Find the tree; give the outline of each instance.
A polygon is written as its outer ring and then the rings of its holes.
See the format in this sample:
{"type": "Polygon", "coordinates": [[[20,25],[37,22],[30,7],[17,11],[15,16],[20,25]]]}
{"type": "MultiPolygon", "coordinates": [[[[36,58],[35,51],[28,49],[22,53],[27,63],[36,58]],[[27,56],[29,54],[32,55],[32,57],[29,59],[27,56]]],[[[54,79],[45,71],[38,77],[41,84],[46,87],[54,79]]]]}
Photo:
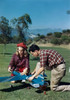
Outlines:
{"type": "Polygon", "coordinates": [[[67,10],[67,14],[70,14],[70,10],[67,10]]]}
{"type": "Polygon", "coordinates": [[[45,35],[40,35],[40,39],[44,39],[45,37],[45,35]]]}
{"type": "MultiPolygon", "coordinates": [[[[9,25],[9,20],[5,18],[7,17],[2,16],[0,18],[0,32],[1,30],[0,39],[0,43],[3,43],[4,45],[4,51],[6,49],[6,44],[9,43],[9,42],[11,38],[11,27],[9,25]]],[[[5,53],[6,52],[4,52],[4,53],[5,53]]]]}
{"type": "Polygon", "coordinates": [[[63,30],[62,32],[67,34],[68,32],[70,35],[70,29],[66,29],[68,30],[63,30]]]}
{"type": "Polygon", "coordinates": [[[26,14],[22,16],[17,18],[18,19],[15,18],[11,20],[11,23],[15,26],[12,28],[16,28],[18,32],[18,42],[24,42],[22,41],[26,42],[25,36],[27,32],[27,30],[29,26],[29,24],[33,24],[32,23],[30,16],[27,14],[26,14]]]}
{"type": "Polygon", "coordinates": [[[38,32],[37,36],[40,37],[40,34],[38,32]]]}

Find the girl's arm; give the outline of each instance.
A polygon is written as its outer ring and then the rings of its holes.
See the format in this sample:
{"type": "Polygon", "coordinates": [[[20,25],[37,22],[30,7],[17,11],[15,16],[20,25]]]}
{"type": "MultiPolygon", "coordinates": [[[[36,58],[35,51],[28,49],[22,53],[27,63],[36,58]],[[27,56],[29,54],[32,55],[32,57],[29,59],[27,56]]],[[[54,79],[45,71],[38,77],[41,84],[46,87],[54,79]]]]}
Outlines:
{"type": "Polygon", "coordinates": [[[21,75],[25,75],[24,74],[26,75],[28,70],[28,68],[25,68],[23,71],[22,73],[21,71],[21,75]]]}
{"type": "Polygon", "coordinates": [[[14,64],[14,61],[15,53],[12,57],[8,67],[8,71],[11,72],[13,68],[14,64]]]}
{"type": "Polygon", "coordinates": [[[11,66],[8,67],[8,72],[9,72],[13,71],[11,70],[11,66]]]}

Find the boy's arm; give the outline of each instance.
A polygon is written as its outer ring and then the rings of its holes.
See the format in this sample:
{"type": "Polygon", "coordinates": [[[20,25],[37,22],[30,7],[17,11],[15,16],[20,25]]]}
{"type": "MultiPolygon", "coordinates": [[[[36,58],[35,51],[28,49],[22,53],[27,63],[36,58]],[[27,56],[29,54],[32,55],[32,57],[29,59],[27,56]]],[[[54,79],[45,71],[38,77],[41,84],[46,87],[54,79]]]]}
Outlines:
{"type": "Polygon", "coordinates": [[[38,73],[36,73],[27,80],[31,81],[43,71],[46,69],[43,67],[42,67],[36,72],[38,73]]]}
{"type": "Polygon", "coordinates": [[[35,74],[36,72],[36,67],[33,72],[30,74],[35,74]]]}

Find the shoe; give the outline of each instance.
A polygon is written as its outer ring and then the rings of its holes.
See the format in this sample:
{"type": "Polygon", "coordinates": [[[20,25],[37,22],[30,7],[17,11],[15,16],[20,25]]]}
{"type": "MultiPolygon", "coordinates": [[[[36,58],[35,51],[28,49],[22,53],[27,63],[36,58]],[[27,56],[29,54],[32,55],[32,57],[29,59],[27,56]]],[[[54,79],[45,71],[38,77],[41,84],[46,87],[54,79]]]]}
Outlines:
{"type": "Polygon", "coordinates": [[[13,85],[10,85],[11,88],[13,88],[13,85]]]}
{"type": "Polygon", "coordinates": [[[21,82],[26,82],[26,80],[22,80],[21,82]]]}
{"type": "Polygon", "coordinates": [[[70,85],[69,85],[61,92],[70,91],[70,85]]]}

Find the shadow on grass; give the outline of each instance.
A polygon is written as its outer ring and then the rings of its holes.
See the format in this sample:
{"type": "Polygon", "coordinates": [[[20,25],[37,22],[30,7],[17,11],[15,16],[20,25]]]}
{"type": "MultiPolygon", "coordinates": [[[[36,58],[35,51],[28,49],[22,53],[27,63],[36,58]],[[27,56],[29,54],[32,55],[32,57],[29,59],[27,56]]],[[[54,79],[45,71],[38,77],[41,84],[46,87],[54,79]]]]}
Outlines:
{"type": "MultiPolygon", "coordinates": [[[[60,82],[59,86],[60,85],[70,85],[70,82],[60,82]]],[[[50,81],[48,79],[47,81],[49,84],[50,86],[50,81]]]]}
{"type": "Polygon", "coordinates": [[[70,82],[60,82],[60,85],[70,85],[70,82]]]}
{"type": "MultiPolygon", "coordinates": [[[[70,85],[70,82],[60,82],[59,86],[60,85],[70,85]]],[[[49,84],[50,86],[50,81],[48,79],[47,81],[49,84]]]]}
{"type": "Polygon", "coordinates": [[[39,89],[34,92],[41,93],[45,92],[44,91],[48,92],[46,91],[50,91],[50,87],[46,87],[45,89],[39,89]]]}
{"type": "MultiPolygon", "coordinates": [[[[50,91],[50,81],[48,79],[47,81],[49,85],[48,87],[42,87],[44,86],[40,87],[40,89],[35,92],[40,93],[41,93],[45,92],[50,91]]],[[[70,85],[70,83],[68,82],[60,82],[59,86],[60,85],[70,85]]]]}
{"type": "Polygon", "coordinates": [[[30,89],[31,86],[29,84],[23,83],[25,84],[21,83],[23,84],[17,86],[11,85],[8,87],[10,88],[0,89],[0,91],[5,92],[10,92],[15,91],[20,89],[24,89],[25,88],[30,89]]]}
{"type": "Polygon", "coordinates": [[[38,62],[39,58],[38,56],[37,58],[33,57],[35,58],[30,58],[31,61],[37,60],[38,62]]]}
{"type": "MultiPolygon", "coordinates": [[[[15,85],[8,87],[10,88],[0,89],[0,91],[5,92],[10,92],[15,91],[21,89],[25,89],[23,88],[30,89],[32,86],[31,85],[27,83],[23,83],[23,84],[17,86],[13,86],[15,85]]],[[[50,84],[50,81],[49,80],[47,81],[49,84],[49,86],[45,88],[44,87],[38,88],[35,92],[39,93],[43,93],[45,91],[50,91],[50,86],[49,88],[50,84]]],[[[60,85],[70,85],[70,83],[68,82],[60,82],[60,85]]]]}
{"type": "Polygon", "coordinates": [[[2,55],[12,55],[12,53],[0,53],[2,55]]]}

